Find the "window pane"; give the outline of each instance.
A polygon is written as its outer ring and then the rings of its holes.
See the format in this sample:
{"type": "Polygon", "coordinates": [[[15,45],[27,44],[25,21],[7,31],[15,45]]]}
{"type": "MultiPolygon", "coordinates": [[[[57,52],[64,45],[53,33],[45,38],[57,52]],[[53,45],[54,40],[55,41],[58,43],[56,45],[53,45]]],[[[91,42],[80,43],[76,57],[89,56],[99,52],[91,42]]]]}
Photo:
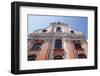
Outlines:
{"type": "Polygon", "coordinates": [[[43,30],[41,31],[43,32],[47,32],[47,30],[45,29],[43,30]]]}
{"type": "Polygon", "coordinates": [[[72,33],[74,33],[74,31],[69,31],[72,33]]]}
{"type": "Polygon", "coordinates": [[[82,48],[80,44],[79,43],[75,43],[75,45],[74,43],[75,49],[81,49],[82,48]]]}
{"type": "Polygon", "coordinates": [[[34,50],[39,50],[40,49],[42,44],[40,43],[35,43],[33,47],[34,50]]]}
{"type": "Polygon", "coordinates": [[[61,27],[57,27],[56,32],[62,32],[61,29],[61,27]]]}
{"type": "Polygon", "coordinates": [[[62,48],[62,43],[60,39],[57,39],[55,42],[55,48],[62,48]]]}

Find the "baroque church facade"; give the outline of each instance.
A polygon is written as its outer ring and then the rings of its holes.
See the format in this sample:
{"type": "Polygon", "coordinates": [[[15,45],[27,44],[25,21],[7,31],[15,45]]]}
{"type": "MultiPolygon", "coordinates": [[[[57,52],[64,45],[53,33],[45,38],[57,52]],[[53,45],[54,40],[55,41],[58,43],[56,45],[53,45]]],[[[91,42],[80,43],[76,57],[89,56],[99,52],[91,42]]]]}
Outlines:
{"type": "Polygon", "coordinates": [[[51,60],[66,59],[78,59],[87,58],[88,56],[88,44],[85,37],[84,36],[82,32],[78,31],[77,31],[73,29],[67,24],[59,22],[52,22],[54,23],[50,23],[48,27],[43,29],[38,29],[34,31],[28,35],[28,54],[27,52],[28,56],[28,61],[41,60],[51,60]]]}

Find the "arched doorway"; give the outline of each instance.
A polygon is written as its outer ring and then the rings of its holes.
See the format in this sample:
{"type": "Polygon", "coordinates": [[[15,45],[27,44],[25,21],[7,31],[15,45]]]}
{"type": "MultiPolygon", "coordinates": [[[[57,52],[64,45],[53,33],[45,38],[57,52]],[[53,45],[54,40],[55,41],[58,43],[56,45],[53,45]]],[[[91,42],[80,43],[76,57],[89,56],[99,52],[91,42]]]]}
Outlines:
{"type": "Polygon", "coordinates": [[[54,56],[54,60],[64,59],[62,58],[64,57],[57,55],[59,56],[54,56]]]}

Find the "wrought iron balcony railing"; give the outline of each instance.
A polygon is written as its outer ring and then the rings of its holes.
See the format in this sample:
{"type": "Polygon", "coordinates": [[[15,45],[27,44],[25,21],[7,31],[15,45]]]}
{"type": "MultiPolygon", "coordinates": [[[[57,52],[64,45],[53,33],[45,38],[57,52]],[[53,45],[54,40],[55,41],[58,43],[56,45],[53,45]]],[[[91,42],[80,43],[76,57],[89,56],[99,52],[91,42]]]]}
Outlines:
{"type": "Polygon", "coordinates": [[[56,49],[53,49],[54,51],[53,55],[56,56],[60,55],[58,56],[64,56],[64,49],[58,49],[60,48],[56,49]]]}

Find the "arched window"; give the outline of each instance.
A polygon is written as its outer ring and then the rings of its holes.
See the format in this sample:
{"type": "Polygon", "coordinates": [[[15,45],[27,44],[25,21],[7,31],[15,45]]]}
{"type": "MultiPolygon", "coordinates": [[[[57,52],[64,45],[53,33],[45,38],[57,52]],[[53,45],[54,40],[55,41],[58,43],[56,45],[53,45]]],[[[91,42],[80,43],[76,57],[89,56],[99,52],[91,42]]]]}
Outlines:
{"type": "Polygon", "coordinates": [[[74,31],[72,30],[69,32],[74,33],[74,31]]]}
{"type": "Polygon", "coordinates": [[[28,61],[36,60],[37,55],[35,54],[33,55],[29,55],[28,57],[28,61]]]}
{"type": "Polygon", "coordinates": [[[63,59],[63,57],[58,55],[59,56],[54,56],[54,60],[61,59],[63,59]]]}
{"type": "Polygon", "coordinates": [[[47,32],[47,30],[45,29],[43,30],[41,31],[43,32],[47,32]]]}
{"type": "Polygon", "coordinates": [[[82,48],[80,43],[74,43],[74,46],[76,50],[81,49],[82,48]]]}
{"type": "Polygon", "coordinates": [[[60,39],[56,39],[55,44],[55,48],[62,48],[62,41],[60,39]]]}
{"type": "Polygon", "coordinates": [[[62,32],[61,29],[61,27],[57,27],[56,32],[62,32]]]}
{"type": "Polygon", "coordinates": [[[42,44],[40,43],[35,43],[32,48],[34,50],[39,50],[41,48],[42,44]]]}

